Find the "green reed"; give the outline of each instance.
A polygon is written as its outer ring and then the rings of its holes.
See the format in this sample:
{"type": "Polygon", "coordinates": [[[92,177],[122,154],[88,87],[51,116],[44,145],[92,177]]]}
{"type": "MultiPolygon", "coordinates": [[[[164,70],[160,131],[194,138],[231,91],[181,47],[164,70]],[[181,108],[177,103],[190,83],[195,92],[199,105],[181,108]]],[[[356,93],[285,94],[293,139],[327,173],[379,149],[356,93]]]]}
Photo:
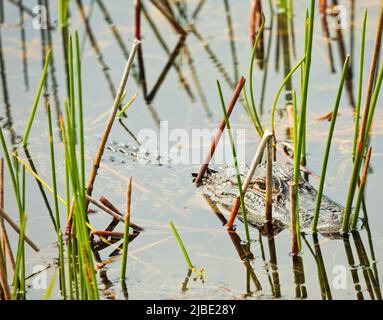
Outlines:
{"type": "Polygon", "coordinates": [[[122,263],[120,275],[120,281],[125,281],[126,277],[127,261],[128,254],[129,236],[130,217],[131,213],[131,205],[132,183],[132,178],[130,178],[126,197],[127,201],[126,208],[126,212],[124,220],[124,235],[123,240],[122,259],[122,263]]]}
{"type": "Polygon", "coordinates": [[[383,79],[383,64],[382,64],[378,73],[376,83],[374,88],[370,105],[368,112],[366,126],[364,132],[361,133],[362,137],[361,143],[361,151],[357,150],[350,182],[344,214],[342,225],[342,232],[348,232],[351,213],[351,208],[353,203],[356,186],[359,176],[361,166],[365,152],[372,124],[374,114],[376,106],[378,100],[383,79]]]}
{"type": "Polygon", "coordinates": [[[17,204],[19,212],[19,213],[23,211],[22,208],[22,204],[19,192],[14,169],[13,164],[12,164],[8,149],[3,132],[1,125],[0,127],[0,141],[2,145],[3,150],[5,159],[11,180],[13,189],[17,204]]]}
{"type": "Polygon", "coordinates": [[[80,50],[79,39],[77,29],[75,32],[75,49],[76,67],[77,85],[78,107],[78,114],[79,120],[78,118],[79,128],[79,138],[80,160],[81,183],[84,189],[85,187],[85,153],[84,146],[85,148],[84,135],[84,127],[83,110],[82,87],[82,78],[81,67],[80,50]]]}
{"type": "Polygon", "coordinates": [[[68,19],[67,21],[68,15],[68,0],[59,0],[59,18],[60,26],[62,27],[66,27],[68,23],[68,19]]]}
{"type": "Polygon", "coordinates": [[[20,232],[19,236],[17,253],[16,257],[16,261],[15,265],[13,283],[12,298],[14,301],[17,297],[18,291],[19,290],[20,295],[22,299],[25,293],[25,274],[20,275],[20,271],[23,267],[24,249],[24,240],[26,221],[26,216],[27,215],[23,214],[20,221],[20,232]]]}
{"type": "Polygon", "coordinates": [[[274,135],[275,135],[275,113],[277,105],[278,100],[282,91],[286,84],[291,78],[298,68],[300,68],[303,63],[305,62],[306,56],[305,56],[301,58],[301,59],[291,71],[287,74],[279,88],[275,97],[272,108],[271,115],[271,119],[270,121],[271,125],[271,129],[274,135]]]}
{"type": "MultiPolygon", "coordinates": [[[[75,79],[74,72],[73,49],[73,44],[72,37],[71,33],[68,33],[68,60],[69,82],[69,106],[71,118],[71,123],[72,129],[76,129],[76,120],[75,99],[75,94],[74,83],[75,79]]],[[[74,138],[72,142],[76,143],[77,142],[76,135],[76,130],[75,132],[74,130],[73,135],[74,138]]]]}
{"type": "MultiPolygon", "coordinates": [[[[68,34],[68,42],[69,98],[69,104],[65,101],[64,105],[66,114],[65,120],[60,113],[59,120],[65,156],[65,176],[67,201],[63,200],[58,193],[56,164],[51,109],[49,103],[46,107],[49,141],[52,182],[52,188],[43,181],[33,169],[27,167],[19,156],[16,149],[11,156],[8,150],[2,128],[0,126],[0,140],[11,181],[19,213],[20,227],[15,268],[13,278],[13,287],[11,297],[15,299],[25,299],[26,288],[25,279],[25,250],[24,246],[26,222],[26,169],[37,179],[43,183],[53,195],[55,215],[54,219],[59,249],[59,271],[61,295],[65,300],[67,296],[67,283],[63,236],[60,223],[59,200],[66,205],[67,219],[70,213],[70,205],[73,201],[74,205],[73,224],[74,228],[72,236],[68,238],[66,243],[69,293],[70,299],[99,299],[98,287],[89,234],[89,227],[86,210],[85,175],[84,128],[82,93],[81,66],[78,36],[76,31],[74,44],[75,48],[75,59],[73,59],[73,51],[72,36],[68,34]],[[75,100],[75,82],[77,86],[77,110],[75,100]],[[23,164],[22,170],[19,170],[19,162],[23,164]],[[74,71],[74,62],[76,66],[76,75],[74,71]],[[80,143],[78,151],[76,141],[80,143]]],[[[39,100],[51,58],[51,52],[49,49],[45,62],[39,85],[21,144],[25,147],[33,124],[39,100]]]]}
{"type": "Polygon", "coordinates": [[[25,168],[22,168],[21,179],[20,183],[20,172],[19,165],[17,159],[18,154],[18,150],[16,149],[13,154],[14,162],[14,166],[16,179],[17,187],[19,194],[21,205],[22,211],[18,213],[20,221],[25,220],[25,224],[23,232],[24,232],[22,239],[18,248],[18,253],[20,253],[19,257],[20,261],[19,260],[20,266],[20,283],[19,281],[20,286],[19,290],[18,295],[20,299],[25,299],[26,292],[25,281],[25,245],[24,240],[26,224],[27,216],[26,218],[25,197],[26,197],[25,192],[25,182],[26,184],[25,175],[25,168]]]}
{"type": "Polygon", "coordinates": [[[77,81],[78,97],[78,118],[76,122],[75,92],[75,76],[73,70],[73,57],[72,38],[70,34],[68,36],[68,60],[70,91],[70,103],[64,102],[66,117],[66,122],[61,115],[59,119],[65,153],[66,181],[68,185],[66,189],[67,197],[67,216],[71,214],[69,208],[73,200],[74,206],[73,221],[75,237],[71,237],[67,243],[70,243],[71,250],[67,250],[70,256],[68,268],[71,272],[70,291],[70,295],[74,295],[71,281],[75,283],[76,297],[83,299],[99,299],[98,287],[96,278],[92,252],[89,237],[89,230],[86,210],[85,170],[85,157],[83,145],[84,141],[82,105],[81,64],[79,54],[78,37],[75,36],[77,81]],[[77,140],[81,144],[79,152],[76,147],[77,140]],[[77,131],[77,123],[80,129],[77,131]],[[73,193],[70,197],[70,189],[73,193]],[[75,136],[78,132],[79,137],[75,136]]]}
{"type": "MultiPolygon", "coordinates": [[[[67,254],[68,269],[69,291],[69,295],[71,300],[75,298],[78,300],[79,299],[78,280],[77,273],[76,258],[74,252],[74,243],[75,239],[71,239],[71,237],[66,238],[67,254]]],[[[65,170],[65,179],[66,201],[66,217],[68,222],[70,215],[70,205],[67,204],[71,203],[70,180],[69,173],[69,169],[66,165],[65,170]]],[[[68,156],[65,154],[65,160],[68,156]]],[[[68,151],[65,148],[65,153],[68,151]]]]}
{"type": "Polygon", "coordinates": [[[13,281],[12,299],[20,298],[25,299],[25,261],[24,238],[26,221],[25,206],[25,171],[22,172],[22,181],[20,185],[18,162],[16,161],[17,153],[17,149],[12,156],[14,161],[12,163],[10,156],[5,140],[1,126],[0,127],[0,139],[4,155],[11,180],[17,206],[19,213],[20,227],[20,231],[17,250],[13,281]]]}
{"type": "MultiPolygon", "coordinates": [[[[67,117],[67,125],[65,125],[63,117],[60,117],[60,124],[64,146],[66,150],[65,165],[69,167],[70,184],[73,192],[74,204],[74,230],[76,234],[77,254],[79,269],[81,299],[98,299],[99,297],[92,254],[89,240],[86,213],[86,206],[85,189],[81,188],[79,177],[78,163],[75,144],[73,142],[75,138],[71,121],[71,116],[68,109],[68,105],[66,103],[67,117]]],[[[68,207],[71,203],[66,203],[68,207]]]]}
{"type": "Polygon", "coordinates": [[[289,11],[288,10],[288,7],[287,0],[279,0],[277,5],[279,9],[281,9],[285,12],[289,11]]]}
{"type": "Polygon", "coordinates": [[[190,270],[192,270],[195,268],[191,262],[190,258],[188,254],[181,238],[173,222],[170,222],[170,225],[176,239],[182,252],[190,270]]]}
{"type": "Polygon", "coordinates": [[[369,79],[366,91],[366,101],[365,103],[361,126],[359,130],[357,145],[354,160],[354,164],[350,180],[346,203],[344,213],[342,228],[342,232],[348,232],[349,228],[349,224],[355,192],[359,177],[362,162],[365,155],[368,137],[369,137],[371,126],[376,105],[379,95],[382,82],[383,72],[383,65],[381,66],[377,76],[376,74],[379,62],[379,57],[380,53],[383,28],[383,11],[381,10],[380,12],[377,29],[375,37],[375,42],[372,57],[369,79]]]}
{"type": "Polygon", "coordinates": [[[269,5],[270,14],[273,15],[274,15],[274,11],[273,0],[270,0],[268,1],[269,5]]]}
{"type": "Polygon", "coordinates": [[[42,90],[45,80],[48,68],[51,58],[51,50],[49,49],[46,57],[44,66],[40,80],[38,88],[33,105],[32,110],[30,114],[26,129],[23,137],[22,144],[23,147],[27,145],[27,142],[32,125],[35,115],[42,90]]]}
{"type": "Polygon", "coordinates": [[[332,115],[327,141],[326,147],[324,155],[322,164],[322,168],[318,190],[316,199],[316,203],[312,225],[312,231],[317,233],[317,228],[320,212],[321,203],[323,194],[324,184],[326,176],[328,162],[330,150],[338,112],[339,107],[343,90],[345,79],[348,69],[350,60],[350,56],[347,56],[346,60],[345,60],[338,89],[332,115]]]}
{"type": "Polygon", "coordinates": [[[293,91],[293,140],[294,156],[296,153],[297,139],[298,116],[297,118],[297,94],[295,88],[293,91]]]}
{"type": "Polygon", "coordinates": [[[127,263],[128,252],[129,238],[129,230],[130,218],[130,214],[126,213],[125,219],[124,222],[124,234],[123,239],[122,258],[122,262],[120,276],[120,281],[125,281],[126,277],[127,263]]]}
{"type": "Polygon", "coordinates": [[[299,119],[297,141],[296,152],[294,155],[294,180],[296,191],[296,195],[297,199],[296,204],[296,217],[298,241],[298,245],[299,251],[301,248],[300,225],[299,212],[298,188],[299,184],[300,170],[300,164],[302,148],[304,142],[306,119],[307,100],[308,96],[308,90],[310,75],[311,65],[312,49],[314,26],[315,4],[315,0],[311,0],[311,5],[309,19],[309,26],[307,36],[307,43],[306,47],[305,56],[306,57],[304,67],[302,88],[301,99],[301,105],[299,119]]]}
{"type": "MultiPolygon", "coordinates": [[[[69,33],[68,38],[68,52],[70,95],[70,105],[65,102],[66,124],[64,118],[60,116],[60,124],[65,150],[65,163],[69,170],[68,170],[74,203],[74,227],[76,235],[76,245],[79,267],[80,289],[81,299],[99,299],[98,287],[95,272],[91,247],[88,234],[89,232],[86,208],[86,194],[84,178],[84,162],[85,156],[83,147],[80,148],[80,161],[77,157],[76,141],[84,141],[83,133],[83,129],[82,103],[79,99],[79,107],[80,109],[78,123],[80,128],[79,133],[80,137],[77,140],[76,120],[74,100],[74,80],[72,52],[73,52],[71,36],[69,33]],[[80,169],[78,164],[80,162],[80,169]]],[[[79,57],[77,60],[77,81],[81,82],[80,65],[79,57]]],[[[78,96],[82,97],[81,88],[83,87],[78,82],[77,86],[80,91],[78,96]]],[[[78,46],[77,44],[76,55],[78,57],[78,46]]],[[[70,201],[66,206],[70,206],[70,201]]]]}
{"type": "MultiPolygon", "coordinates": [[[[126,110],[131,106],[138,96],[137,92],[136,94],[134,94],[132,98],[123,106],[117,115],[118,120],[119,119],[122,119],[122,117],[125,113],[126,110]]],[[[122,99],[123,101],[123,98],[122,99]]]]}
{"type": "Polygon", "coordinates": [[[52,294],[56,280],[57,276],[57,272],[55,271],[48,285],[48,287],[44,295],[43,300],[49,300],[52,294]]]}
{"type": "Polygon", "coordinates": [[[244,86],[244,91],[245,99],[247,110],[250,116],[253,121],[253,124],[257,131],[260,137],[262,137],[264,132],[255,104],[254,92],[253,87],[253,76],[254,62],[256,55],[256,51],[263,32],[264,27],[265,23],[265,17],[262,12],[262,22],[258,33],[256,37],[251,56],[249,71],[249,87],[250,93],[251,109],[248,101],[247,92],[244,86]],[[252,112],[251,110],[252,107],[252,112]]]}
{"type": "Polygon", "coordinates": [[[364,14],[362,26],[360,45],[360,56],[359,75],[358,90],[357,105],[356,103],[355,118],[354,138],[353,147],[353,156],[354,158],[356,152],[358,135],[360,119],[360,113],[362,100],[363,82],[364,59],[365,57],[365,37],[366,33],[367,13],[367,9],[365,9],[364,14]]]}
{"type": "Polygon", "coordinates": [[[59,255],[59,275],[61,288],[61,292],[64,299],[66,299],[66,282],[65,271],[64,248],[61,228],[58,198],[57,183],[56,172],[54,144],[53,134],[52,123],[51,111],[49,103],[46,108],[48,121],[48,129],[49,137],[50,153],[51,165],[52,183],[53,189],[54,207],[55,213],[56,231],[58,239],[59,255]]]}
{"type": "Polygon", "coordinates": [[[221,87],[219,82],[217,79],[217,85],[220,99],[221,105],[224,115],[227,130],[229,135],[232,151],[237,180],[240,198],[241,206],[246,237],[247,243],[250,243],[250,235],[247,217],[247,213],[245,204],[244,199],[244,194],[242,188],[242,184],[239,171],[235,143],[232,134],[231,127],[226,108],[223,96],[221,87]]]}
{"type": "Polygon", "coordinates": [[[288,15],[289,19],[292,19],[293,17],[293,0],[289,0],[288,5],[288,15]]]}
{"type": "MultiPolygon", "coordinates": [[[[306,115],[306,111],[304,114],[302,128],[303,126],[302,139],[302,145],[300,155],[300,160],[301,165],[306,165],[306,115]]],[[[307,52],[308,48],[309,39],[310,27],[310,14],[308,10],[306,10],[306,19],[304,36],[305,52],[307,52]]],[[[304,63],[302,69],[301,67],[302,72],[301,77],[301,92],[305,91],[304,90],[305,80],[305,69],[306,63],[304,63]]],[[[297,121],[300,121],[300,117],[299,115],[299,120],[297,121]]],[[[309,81],[307,83],[309,86],[309,81]]]]}

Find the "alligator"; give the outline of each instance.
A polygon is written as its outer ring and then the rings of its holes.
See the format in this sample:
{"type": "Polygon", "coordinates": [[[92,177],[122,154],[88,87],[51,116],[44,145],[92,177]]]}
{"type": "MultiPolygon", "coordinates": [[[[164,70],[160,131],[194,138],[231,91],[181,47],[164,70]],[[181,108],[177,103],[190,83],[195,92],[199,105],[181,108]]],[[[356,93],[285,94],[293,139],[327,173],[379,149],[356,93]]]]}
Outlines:
{"type": "MultiPolygon", "coordinates": [[[[273,180],[272,197],[273,201],[272,212],[272,222],[274,234],[277,234],[290,226],[290,198],[289,183],[293,178],[294,167],[288,162],[282,165],[274,161],[273,166],[273,180]]],[[[226,165],[222,170],[218,171],[210,170],[203,181],[203,194],[218,206],[230,211],[234,201],[238,195],[238,187],[235,167],[226,165]]],[[[264,163],[258,166],[251,183],[245,195],[244,200],[246,208],[248,224],[264,231],[264,226],[266,222],[265,215],[265,208],[266,186],[265,176],[266,164],[264,163]]],[[[339,204],[324,194],[321,202],[320,215],[318,221],[318,232],[323,235],[329,238],[336,239],[341,236],[340,231],[343,217],[344,207],[339,204]]],[[[298,191],[300,220],[301,231],[307,233],[311,229],[316,203],[317,190],[300,175],[298,191]]],[[[243,182],[248,170],[247,166],[243,166],[239,168],[241,179],[243,182]]],[[[243,215],[240,209],[238,213],[238,217],[243,223],[243,215]]]]}

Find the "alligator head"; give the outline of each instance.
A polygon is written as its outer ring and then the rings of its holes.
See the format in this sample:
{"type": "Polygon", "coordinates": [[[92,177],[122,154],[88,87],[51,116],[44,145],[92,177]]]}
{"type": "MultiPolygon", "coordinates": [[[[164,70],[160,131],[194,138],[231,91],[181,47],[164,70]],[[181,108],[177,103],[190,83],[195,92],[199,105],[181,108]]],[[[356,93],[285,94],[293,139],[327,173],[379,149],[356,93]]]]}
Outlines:
{"type": "MultiPolygon", "coordinates": [[[[273,208],[272,210],[274,233],[277,233],[289,227],[290,223],[290,206],[289,183],[293,178],[293,168],[291,164],[287,163],[282,166],[277,163],[273,163],[273,186],[272,190],[273,208]]],[[[235,172],[235,168],[231,166],[227,166],[218,172],[211,172],[204,180],[203,192],[219,206],[230,211],[234,201],[238,194],[237,178],[235,172]]],[[[249,224],[261,230],[264,230],[265,220],[265,201],[266,195],[265,164],[258,166],[244,199],[247,213],[247,217],[249,224]]],[[[327,237],[332,238],[339,238],[343,215],[344,207],[334,201],[325,195],[323,195],[321,203],[321,209],[318,224],[318,232],[327,237]]],[[[311,227],[316,203],[317,190],[307,181],[300,176],[298,190],[300,221],[301,231],[309,231],[311,227]]],[[[247,166],[240,168],[240,175],[243,182],[245,178],[248,170],[247,166]]],[[[238,215],[239,219],[243,221],[243,214],[240,209],[238,215]]]]}

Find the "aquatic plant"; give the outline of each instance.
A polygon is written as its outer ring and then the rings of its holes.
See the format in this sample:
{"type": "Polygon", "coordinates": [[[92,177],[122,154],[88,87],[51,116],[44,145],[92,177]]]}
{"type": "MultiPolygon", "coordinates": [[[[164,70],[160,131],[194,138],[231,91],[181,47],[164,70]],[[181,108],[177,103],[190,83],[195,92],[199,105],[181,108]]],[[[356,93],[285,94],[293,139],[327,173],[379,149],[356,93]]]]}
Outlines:
{"type": "Polygon", "coordinates": [[[194,270],[195,268],[191,261],[189,256],[184,245],[182,240],[173,222],[170,222],[170,225],[174,235],[184,256],[185,259],[190,270],[194,270]]]}

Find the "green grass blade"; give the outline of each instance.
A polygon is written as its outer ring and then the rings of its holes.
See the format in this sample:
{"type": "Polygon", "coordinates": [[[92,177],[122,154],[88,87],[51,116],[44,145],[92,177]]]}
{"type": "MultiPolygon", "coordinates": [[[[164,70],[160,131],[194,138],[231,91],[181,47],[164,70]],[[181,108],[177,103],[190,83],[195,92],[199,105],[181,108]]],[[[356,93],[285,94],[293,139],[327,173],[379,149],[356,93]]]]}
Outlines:
{"type": "Polygon", "coordinates": [[[290,79],[292,76],[296,71],[304,62],[306,57],[304,56],[296,65],[286,76],[283,81],[278,90],[273,103],[271,114],[271,122],[270,120],[272,132],[273,132],[275,136],[275,113],[277,105],[278,100],[283,89],[286,84],[290,79]]]}
{"type": "Polygon", "coordinates": [[[59,10],[60,26],[62,27],[66,27],[67,25],[67,20],[68,4],[68,0],[60,0],[59,3],[59,10]]]}
{"type": "Polygon", "coordinates": [[[5,159],[7,164],[8,171],[10,175],[13,188],[16,199],[18,206],[19,212],[23,212],[22,207],[20,199],[18,195],[18,189],[17,184],[16,177],[13,166],[11,160],[6,143],[2,128],[0,127],[0,141],[2,145],[3,150],[5,159]]]}
{"type": "Polygon", "coordinates": [[[79,32],[75,31],[75,45],[76,67],[77,82],[78,100],[79,134],[80,161],[81,184],[84,189],[85,187],[85,153],[84,146],[85,148],[84,135],[84,129],[83,110],[82,87],[81,59],[80,58],[80,49],[78,33],[79,32]]]}
{"type": "Polygon", "coordinates": [[[364,14],[361,34],[361,38],[360,43],[361,41],[360,50],[360,57],[359,74],[358,91],[358,95],[356,108],[355,113],[355,125],[354,132],[353,153],[353,158],[355,158],[359,128],[361,104],[362,103],[363,79],[364,62],[365,54],[365,37],[366,33],[367,13],[367,9],[365,9],[364,14]]]}
{"type": "Polygon", "coordinates": [[[66,298],[66,281],[65,272],[64,249],[62,235],[60,220],[59,205],[58,200],[57,179],[56,175],[55,156],[53,135],[52,120],[50,106],[48,102],[47,109],[48,126],[49,140],[50,151],[51,167],[52,181],[54,204],[56,229],[58,239],[59,257],[59,268],[60,272],[59,273],[62,295],[65,300],[66,298]]]}
{"type": "Polygon", "coordinates": [[[24,254],[24,239],[26,223],[26,218],[25,214],[24,214],[21,219],[20,224],[20,231],[18,243],[18,247],[17,251],[15,267],[14,272],[13,286],[12,295],[12,299],[15,300],[17,296],[17,293],[20,286],[20,290],[24,295],[23,288],[21,282],[22,281],[24,281],[25,277],[20,277],[20,268],[22,268],[22,262],[24,254]]]}
{"type": "Polygon", "coordinates": [[[71,132],[73,140],[74,141],[71,142],[76,143],[76,120],[75,99],[74,78],[73,52],[73,42],[71,33],[68,33],[68,60],[69,82],[69,90],[70,88],[69,97],[69,107],[71,118],[71,132]]]}
{"type": "Polygon", "coordinates": [[[244,86],[244,98],[246,109],[254,126],[254,127],[259,135],[260,136],[262,136],[262,128],[260,128],[256,119],[251,109],[248,99],[247,91],[246,90],[246,86],[244,86]]]}
{"type": "Polygon", "coordinates": [[[334,131],[338,112],[339,107],[343,90],[345,79],[348,69],[350,60],[350,56],[347,56],[346,60],[345,60],[341,77],[335,102],[330,125],[327,141],[326,147],[322,164],[322,168],[318,190],[316,200],[316,204],[312,226],[312,231],[317,233],[317,228],[320,212],[321,203],[323,194],[324,184],[326,176],[328,162],[331,145],[334,131]]]}
{"type": "Polygon", "coordinates": [[[355,192],[356,187],[360,172],[361,165],[366,148],[367,142],[369,137],[376,105],[378,100],[383,79],[383,63],[380,68],[374,89],[372,97],[368,114],[367,122],[365,130],[362,148],[362,152],[357,152],[355,157],[353,169],[351,177],[350,182],[344,214],[342,225],[342,232],[348,232],[352,206],[354,198],[355,192]]]}
{"type": "Polygon", "coordinates": [[[50,281],[47,289],[44,295],[43,300],[49,300],[52,294],[55,284],[57,276],[57,272],[55,271],[50,281]]]}
{"type": "Polygon", "coordinates": [[[123,243],[122,264],[120,276],[120,281],[125,281],[126,277],[127,261],[128,254],[129,236],[130,217],[131,211],[131,205],[132,183],[132,178],[130,178],[127,190],[127,194],[126,196],[127,202],[126,209],[126,213],[124,221],[124,232],[123,243]]]}
{"type": "Polygon", "coordinates": [[[123,248],[122,251],[122,265],[120,275],[120,281],[124,281],[126,279],[127,261],[128,254],[129,236],[129,230],[130,216],[131,215],[127,214],[126,215],[124,226],[123,248]]]}
{"type": "Polygon", "coordinates": [[[175,237],[176,237],[178,243],[183,254],[188,265],[188,266],[191,270],[195,268],[194,267],[192,263],[181,238],[173,222],[170,222],[170,225],[175,237]]]}
{"type": "Polygon", "coordinates": [[[253,109],[254,117],[257,123],[257,125],[261,132],[260,137],[262,137],[264,131],[259,118],[258,113],[256,109],[255,102],[253,86],[253,76],[254,62],[256,54],[257,47],[262,35],[265,23],[265,17],[263,13],[262,14],[262,22],[258,33],[255,40],[252,52],[251,57],[249,72],[249,80],[250,98],[252,109],[253,109]]]}
{"type": "Polygon", "coordinates": [[[298,185],[299,187],[300,165],[301,155],[304,138],[306,113],[310,72],[311,68],[312,48],[314,28],[315,4],[315,0],[311,0],[311,5],[310,10],[309,21],[306,50],[305,56],[306,56],[303,78],[303,83],[301,102],[300,119],[299,123],[298,136],[298,141],[296,151],[297,151],[294,157],[294,181],[296,189],[296,193],[297,199],[296,204],[296,215],[298,242],[298,247],[301,251],[300,221],[299,216],[298,185]]]}
{"type": "Polygon", "coordinates": [[[137,92],[125,105],[119,112],[117,116],[118,119],[121,119],[125,112],[132,104],[138,96],[137,92]]]}
{"type": "Polygon", "coordinates": [[[30,114],[26,129],[23,138],[22,145],[23,147],[27,145],[27,143],[29,135],[34,119],[38,104],[41,94],[43,86],[45,81],[48,68],[51,58],[51,51],[49,48],[46,58],[42,74],[40,80],[37,92],[35,98],[31,113],[30,114]]]}

